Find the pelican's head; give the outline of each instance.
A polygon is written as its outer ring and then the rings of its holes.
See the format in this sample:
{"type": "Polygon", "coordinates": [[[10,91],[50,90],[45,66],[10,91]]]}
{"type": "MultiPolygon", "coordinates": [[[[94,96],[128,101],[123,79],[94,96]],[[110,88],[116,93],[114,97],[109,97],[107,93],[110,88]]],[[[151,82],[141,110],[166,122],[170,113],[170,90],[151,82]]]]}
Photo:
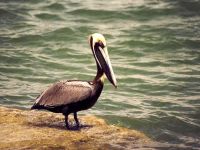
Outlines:
{"type": "Polygon", "coordinates": [[[95,34],[90,35],[89,40],[90,45],[96,61],[97,63],[98,68],[100,68],[105,74],[107,78],[113,85],[113,86],[117,87],[117,83],[112,67],[109,57],[107,49],[106,41],[103,35],[98,33],[93,33],[95,34]]]}

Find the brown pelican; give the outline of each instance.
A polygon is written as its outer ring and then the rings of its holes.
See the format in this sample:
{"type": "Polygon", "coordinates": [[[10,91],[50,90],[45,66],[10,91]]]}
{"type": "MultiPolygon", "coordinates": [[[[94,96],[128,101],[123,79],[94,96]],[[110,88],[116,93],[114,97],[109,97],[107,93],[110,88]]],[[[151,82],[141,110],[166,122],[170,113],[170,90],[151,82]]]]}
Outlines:
{"type": "Polygon", "coordinates": [[[38,97],[35,102],[31,109],[44,109],[57,113],[62,113],[65,117],[65,122],[67,129],[70,129],[68,122],[68,116],[70,113],[74,113],[74,119],[76,123],[76,127],[79,127],[79,122],[77,118],[77,112],[83,110],[89,109],[90,108],[95,104],[101,93],[103,88],[104,83],[104,79],[107,77],[108,80],[117,88],[117,84],[116,80],[111,64],[107,50],[106,40],[105,39],[103,35],[98,33],[93,33],[89,38],[89,43],[95,59],[97,68],[97,73],[95,77],[92,81],[85,81],[73,80],[61,81],[56,83],[51,86],[46,90],[39,96],[38,97]]]}

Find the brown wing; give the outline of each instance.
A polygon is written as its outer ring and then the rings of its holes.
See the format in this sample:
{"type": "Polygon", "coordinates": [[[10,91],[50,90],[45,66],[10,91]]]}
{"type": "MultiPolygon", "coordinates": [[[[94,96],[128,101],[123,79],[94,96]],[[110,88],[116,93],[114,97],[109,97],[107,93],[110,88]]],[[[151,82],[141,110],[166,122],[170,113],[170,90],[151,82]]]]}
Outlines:
{"type": "Polygon", "coordinates": [[[92,87],[88,82],[80,81],[66,81],[64,82],[58,82],[53,85],[41,94],[36,100],[35,105],[39,105],[52,107],[57,106],[64,105],[72,103],[83,100],[89,98],[92,92],[92,87]]]}

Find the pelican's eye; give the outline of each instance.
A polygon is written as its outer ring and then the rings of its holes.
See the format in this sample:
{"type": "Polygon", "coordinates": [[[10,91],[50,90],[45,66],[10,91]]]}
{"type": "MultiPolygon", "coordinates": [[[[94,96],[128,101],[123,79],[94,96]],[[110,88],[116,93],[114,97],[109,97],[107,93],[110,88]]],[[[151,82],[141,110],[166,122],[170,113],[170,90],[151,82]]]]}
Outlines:
{"type": "Polygon", "coordinates": [[[102,41],[99,41],[98,43],[101,48],[103,49],[105,46],[102,41]]]}

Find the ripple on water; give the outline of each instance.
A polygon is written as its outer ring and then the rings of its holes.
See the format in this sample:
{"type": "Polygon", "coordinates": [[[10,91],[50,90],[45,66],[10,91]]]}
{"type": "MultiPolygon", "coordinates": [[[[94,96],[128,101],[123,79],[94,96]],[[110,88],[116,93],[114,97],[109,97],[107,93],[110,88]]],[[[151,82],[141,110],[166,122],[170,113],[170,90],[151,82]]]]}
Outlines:
{"type": "Polygon", "coordinates": [[[199,110],[200,106],[199,100],[200,80],[199,71],[200,55],[199,46],[200,32],[199,1],[145,1],[141,0],[129,1],[95,1],[87,0],[83,2],[74,2],[49,0],[41,1],[35,0],[23,1],[0,1],[0,25],[1,29],[0,34],[0,52],[0,104],[20,107],[29,108],[37,95],[50,85],[59,80],[73,79],[92,80],[96,72],[96,66],[88,42],[88,35],[94,32],[99,32],[104,34],[107,40],[107,45],[114,71],[118,81],[118,88],[116,91],[107,80],[101,97],[95,106],[91,109],[81,113],[91,113],[102,116],[111,123],[140,130],[159,141],[168,142],[177,146],[183,145],[189,148],[195,148],[199,146],[199,119],[200,114],[199,110]]]}

